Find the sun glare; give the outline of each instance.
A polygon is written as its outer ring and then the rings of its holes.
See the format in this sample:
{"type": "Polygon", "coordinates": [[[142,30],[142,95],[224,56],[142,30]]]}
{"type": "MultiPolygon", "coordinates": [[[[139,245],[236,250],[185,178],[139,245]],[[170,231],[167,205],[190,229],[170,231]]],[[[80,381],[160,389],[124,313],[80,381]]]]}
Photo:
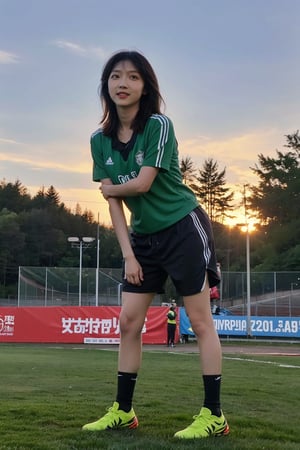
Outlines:
{"type": "Polygon", "coordinates": [[[256,227],[258,223],[258,221],[254,219],[248,219],[248,222],[246,221],[245,216],[241,214],[242,215],[237,215],[236,217],[225,220],[224,224],[230,228],[239,227],[242,232],[247,232],[251,233],[255,231],[256,231],[256,227]]]}

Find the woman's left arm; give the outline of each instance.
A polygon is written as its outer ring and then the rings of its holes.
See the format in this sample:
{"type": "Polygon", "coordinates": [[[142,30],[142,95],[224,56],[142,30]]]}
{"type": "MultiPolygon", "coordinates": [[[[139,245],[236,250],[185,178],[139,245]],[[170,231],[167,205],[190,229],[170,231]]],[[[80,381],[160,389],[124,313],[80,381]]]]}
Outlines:
{"type": "Polygon", "coordinates": [[[123,184],[119,184],[115,185],[111,184],[102,184],[100,189],[105,199],[107,199],[110,197],[123,197],[138,196],[143,194],[149,191],[151,187],[153,182],[157,175],[159,171],[157,167],[143,166],[140,171],[138,177],[134,178],[123,184]]]}

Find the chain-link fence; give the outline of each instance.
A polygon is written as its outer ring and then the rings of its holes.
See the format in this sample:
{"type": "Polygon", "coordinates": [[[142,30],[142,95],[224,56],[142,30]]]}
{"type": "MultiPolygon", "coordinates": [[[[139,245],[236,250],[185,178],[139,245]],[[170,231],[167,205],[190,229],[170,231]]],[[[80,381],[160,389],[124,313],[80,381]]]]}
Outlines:
{"type": "Polygon", "coordinates": [[[18,301],[18,306],[86,306],[109,305],[116,305],[120,304],[121,278],[121,269],[102,269],[98,271],[96,269],[86,268],[81,270],[81,280],[79,268],[43,267],[20,267],[19,272],[18,301]]]}
{"type": "MultiPolygon", "coordinates": [[[[63,306],[77,306],[120,305],[121,297],[122,270],[109,268],[97,270],[90,268],[82,268],[81,277],[79,268],[34,267],[19,267],[18,299],[12,299],[8,301],[0,300],[0,306],[63,306]]],[[[300,316],[300,271],[292,272],[250,272],[250,291],[251,315],[260,316],[300,316]]],[[[220,287],[220,300],[218,300],[218,306],[225,308],[235,315],[245,315],[247,311],[247,272],[222,272],[222,279],[220,287]]],[[[153,305],[159,305],[167,299],[174,297],[174,288],[168,282],[166,286],[167,291],[164,297],[157,295],[154,300],[153,305]]],[[[182,299],[176,297],[178,306],[182,305],[182,299]]]]}
{"type": "MultiPolygon", "coordinates": [[[[300,271],[298,272],[251,272],[250,277],[250,285],[251,315],[260,316],[300,316],[300,271]]],[[[247,274],[244,272],[222,272],[222,280],[220,288],[220,306],[227,308],[234,314],[245,315],[247,311],[247,274]]]]}
{"type": "MultiPolygon", "coordinates": [[[[111,268],[98,270],[90,268],[81,269],[81,274],[79,268],[43,267],[19,267],[18,295],[17,306],[80,306],[121,305],[122,269],[113,269],[111,268]]],[[[153,302],[154,305],[159,305],[161,302],[160,296],[156,296],[153,302]]]]}

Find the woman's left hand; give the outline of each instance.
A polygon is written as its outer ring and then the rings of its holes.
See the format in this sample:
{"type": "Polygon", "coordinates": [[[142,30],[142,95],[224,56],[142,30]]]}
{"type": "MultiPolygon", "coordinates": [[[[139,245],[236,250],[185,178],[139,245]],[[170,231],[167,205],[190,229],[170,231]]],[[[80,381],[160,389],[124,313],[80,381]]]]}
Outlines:
{"type": "Polygon", "coordinates": [[[110,186],[109,184],[104,184],[102,183],[99,188],[103,196],[107,201],[109,197],[109,191],[108,193],[110,186]]]}

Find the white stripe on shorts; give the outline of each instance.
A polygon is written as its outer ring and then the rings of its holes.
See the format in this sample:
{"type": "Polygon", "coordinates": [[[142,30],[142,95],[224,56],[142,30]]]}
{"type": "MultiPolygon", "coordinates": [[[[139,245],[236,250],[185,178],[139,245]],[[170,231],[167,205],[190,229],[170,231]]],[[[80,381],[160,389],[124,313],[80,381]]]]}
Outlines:
{"type": "Polygon", "coordinates": [[[206,262],[206,267],[208,266],[211,256],[211,251],[208,244],[208,237],[197,215],[194,211],[193,211],[189,214],[192,219],[196,229],[198,232],[203,244],[203,255],[206,262]]]}

